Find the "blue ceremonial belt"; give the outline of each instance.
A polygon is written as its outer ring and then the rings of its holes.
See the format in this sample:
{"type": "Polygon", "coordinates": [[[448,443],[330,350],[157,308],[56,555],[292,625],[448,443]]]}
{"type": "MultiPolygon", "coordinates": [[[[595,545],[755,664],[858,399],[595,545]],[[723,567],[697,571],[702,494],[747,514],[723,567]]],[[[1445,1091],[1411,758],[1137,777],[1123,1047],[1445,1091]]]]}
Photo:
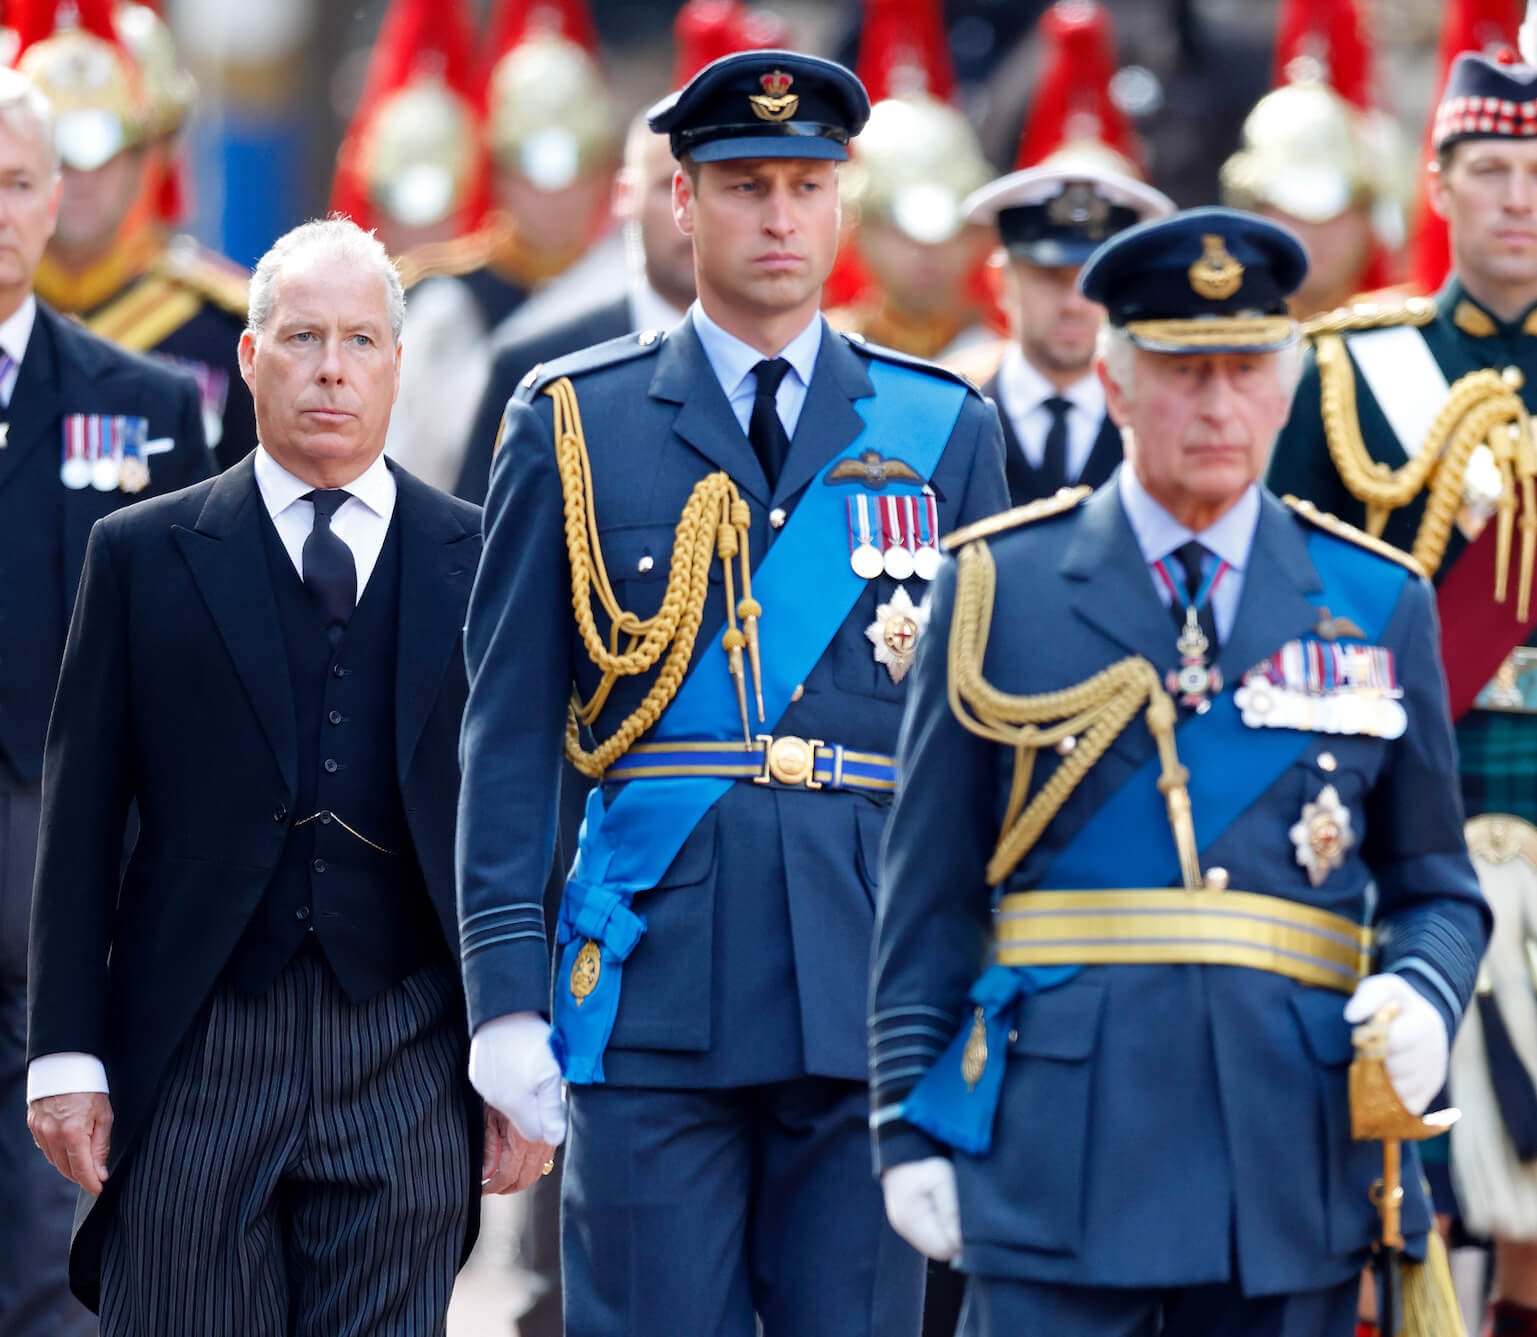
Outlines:
{"type": "MultiPolygon", "coordinates": [[[[962,1061],[976,1016],[970,1012],[959,1036],[907,1096],[902,1117],[931,1136],[969,1154],[986,1154],[990,1145],[1009,1041],[1019,999],[1074,978],[1082,966],[1013,967],[994,965],[985,971],[969,993],[971,1007],[983,1011],[987,1058],[980,1077],[969,1088],[962,1076],[962,1061]]],[[[1209,712],[1189,715],[1179,725],[1176,736],[1180,762],[1187,768],[1198,849],[1206,850],[1306,751],[1314,736],[1307,731],[1245,727],[1231,689],[1213,698],[1209,712]]],[[[1181,876],[1164,797],[1156,785],[1163,769],[1155,754],[1106,800],[1070,840],[1052,857],[1037,883],[1055,891],[1178,886],[1181,876]]],[[[1308,550],[1325,588],[1309,600],[1355,622],[1369,642],[1377,640],[1396,606],[1408,572],[1351,543],[1317,532],[1309,535],[1308,550]]]]}
{"type": "Polygon", "coordinates": [[[635,745],[605,772],[605,781],[627,781],[694,776],[790,785],[799,788],[892,793],[896,787],[896,759],[889,755],[856,751],[817,740],[781,740],[802,744],[812,764],[802,781],[790,782],[775,774],[773,756],[775,740],[766,735],[753,742],[684,742],[635,745]]]}
{"type": "MultiPolygon", "coordinates": [[[[618,1013],[623,963],[645,932],[644,918],[630,908],[635,894],[655,888],[698,822],[740,776],[687,774],[647,778],[624,785],[605,807],[603,786],[589,794],[576,860],[564,892],[558,928],[560,967],[556,980],[552,1047],[568,1081],[580,1084],[604,1081],[602,1059],[618,1013]]],[[[845,491],[827,485],[827,475],[837,464],[875,446],[890,454],[894,448],[922,479],[935,469],[968,393],[966,386],[898,365],[876,361],[868,367],[875,395],[855,402],[865,428],[816,476],[753,575],[753,595],[761,605],[761,675],[766,729],[775,726],[868,584],[848,566],[845,491]]],[[[724,625],[698,659],[649,738],[649,745],[729,738],[741,728],[739,710],[722,643],[724,625]]],[[[618,763],[607,777],[622,778],[618,763]]]]}

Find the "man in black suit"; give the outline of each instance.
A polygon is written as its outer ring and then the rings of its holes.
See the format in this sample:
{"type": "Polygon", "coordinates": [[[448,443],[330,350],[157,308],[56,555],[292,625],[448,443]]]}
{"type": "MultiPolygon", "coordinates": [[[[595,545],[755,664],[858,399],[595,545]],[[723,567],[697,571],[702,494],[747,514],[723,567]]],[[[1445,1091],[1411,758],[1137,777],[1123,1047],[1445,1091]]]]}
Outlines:
{"type": "Polygon", "coordinates": [[[621,221],[630,273],[629,290],[616,297],[606,286],[600,294],[576,297],[575,311],[565,286],[579,280],[577,271],[532,300],[529,311],[514,317],[515,329],[495,357],[490,378],[468,440],[455,494],[478,504],[484,501],[502,412],[525,375],[537,365],[639,329],[672,329],[695,298],[692,241],[678,230],[672,215],[671,188],[676,166],[666,136],[652,132],[642,116],[636,116],[627,136],[624,165],[616,178],[614,214],[621,221]]]}
{"type": "MultiPolygon", "coordinates": [[[[64,1051],[99,1057],[105,1082],[31,1103],[29,1124],[50,1162],[86,1191],[71,1255],[71,1286],[101,1313],[104,1334],[441,1333],[454,1274],[472,1237],[481,1113],[465,1082],[466,1030],[457,966],[453,865],[458,730],[466,689],[459,630],[480,547],[479,510],[428,488],[381,457],[398,375],[404,301],[398,276],[379,242],[343,219],[307,224],[280,239],[257,268],[240,364],[255,401],[261,447],[219,478],[101,524],[93,532],[50,731],[31,958],[30,1047],[35,1066],[64,1051]],[[122,876],[113,847],[131,801],[137,803],[142,833],[122,876]]],[[[497,1115],[486,1123],[485,1188],[497,1190],[536,1179],[549,1150],[520,1143],[509,1158],[497,1115]]]]}
{"type": "Polygon", "coordinates": [[[89,532],[96,519],[142,497],[169,491],[205,477],[209,469],[196,388],[190,378],[122,352],[55,313],[33,295],[33,280],[56,219],[60,181],[51,107],[24,75],[0,69],[0,627],[5,635],[0,648],[0,1329],[10,1337],[80,1337],[95,1330],[94,1319],[69,1295],[64,1262],[74,1195],[35,1155],[25,1128],[27,930],[41,800],[44,737],[89,532]]]}
{"type": "Polygon", "coordinates": [[[1122,457],[1120,434],[1106,412],[1104,392],[1091,366],[1104,311],[1079,293],[1076,280],[1081,266],[1104,239],[1135,224],[1173,212],[1173,203],[1155,189],[1105,164],[1116,157],[1102,146],[1075,146],[1059,151],[1037,167],[1011,173],[976,192],[965,202],[968,220],[997,227],[1005,306],[1012,336],[995,375],[981,387],[996,402],[1004,432],[1006,472],[1012,505],[1020,505],[1079,483],[1096,488],[1110,476],[1122,457]]]}

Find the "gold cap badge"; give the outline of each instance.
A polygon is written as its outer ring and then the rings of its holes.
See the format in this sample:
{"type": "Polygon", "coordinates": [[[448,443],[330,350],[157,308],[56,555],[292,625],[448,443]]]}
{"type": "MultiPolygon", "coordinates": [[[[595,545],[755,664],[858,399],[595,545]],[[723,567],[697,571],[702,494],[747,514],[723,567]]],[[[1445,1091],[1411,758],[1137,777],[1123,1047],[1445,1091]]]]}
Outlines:
{"type": "Polygon", "coordinates": [[[763,94],[749,96],[749,101],[753,112],[759,119],[772,122],[782,122],[793,116],[798,108],[799,96],[788,91],[793,83],[793,76],[781,70],[775,70],[761,76],[760,84],[764,90],[763,94]]]}
{"type": "Polygon", "coordinates": [[[1231,297],[1241,285],[1245,267],[1226,250],[1224,239],[1220,235],[1208,234],[1203,236],[1203,254],[1188,270],[1190,285],[1197,295],[1208,300],[1219,301],[1231,297]]]}

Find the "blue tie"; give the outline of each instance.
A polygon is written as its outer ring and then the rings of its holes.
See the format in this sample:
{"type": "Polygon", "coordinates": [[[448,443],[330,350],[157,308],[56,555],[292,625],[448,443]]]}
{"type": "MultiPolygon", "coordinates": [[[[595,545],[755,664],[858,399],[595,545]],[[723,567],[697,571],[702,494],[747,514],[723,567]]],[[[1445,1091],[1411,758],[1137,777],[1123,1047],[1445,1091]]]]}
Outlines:
{"type": "Polygon", "coordinates": [[[356,605],[357,577],[355,560],[348,545],[331,530],[331,522],[336,512],[351,494],[343,489],[317,489],[303,495],[313,503],[314,517],[312,529],[302,548],[302,571],[304,584],[318,603],[326,619],[328,635],[333,648],[338,644],[356,605]]]}

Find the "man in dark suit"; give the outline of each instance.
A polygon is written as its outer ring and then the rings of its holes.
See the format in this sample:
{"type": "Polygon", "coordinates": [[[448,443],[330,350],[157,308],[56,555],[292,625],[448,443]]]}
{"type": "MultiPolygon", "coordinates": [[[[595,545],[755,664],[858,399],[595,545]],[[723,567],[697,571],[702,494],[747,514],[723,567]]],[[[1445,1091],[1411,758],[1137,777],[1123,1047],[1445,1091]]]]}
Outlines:
{"type": "Polygon", "coordinates": [[[495,355],[488,387],[475,418],[455,493],[469,501],[483,503],[502,414],[524,376],[537,365],[635,330],[672,328],[695,296],[691,240],[678,231],[671,212],[671,185],[676,166],[666,136],[654,133],[641,115],[632,123],[626,143],[625,159],[615,183],[614,214],[622,225],[631,278],[628,291],[615,298],[609,291],[579,301],[576,311],[559,294],[579,276],[555,280],[548,291],[532,300],[528,314],[558,312],[529,323],[515,316],[516,333],[495,355]]]}
{"type": "Polygon", "coordinates": [[[1072,146],[1053,155],[1043,165],[1009,174],[974,193],[965,204],[968,219],[997,227],[1005,306],[1011,339],[996,373],[983,386],[983,392],[996,402],[1004,433],[1007,477],[1012,504],[1020,505],[1076,484],[1098,487],[1121,461],[1121,435],[1106,412],[1104,392],[1091,366],[1104,311],[1077,291],[1077,276],[1084,261],[1103,240],[1117,232],[1172,211],[1174,205],[1157,190],[1105,164],[1115,157],[1101,146],[1072,146]]]}
{"type": "Polygon", "coordinates": [[[918,1332],[922,1264],[887,1227],[869,1174],[862,977],[903,680],[925,619],[920,605],[940,534],[1005,503],[997,418],[969,384],[930,365],[833,332],[818,310],[838,241],[837,165],[870,111],[863,86],[841,65],[776,49],[719,59],[650,114],[681,159],[672,197],[678,225],[693,238],[699,300],[674,329],[622,338],[547,365],[510,403],[488,497],[487,549],[466,625],[473,689],[466,713],[459,867],[465,974],[472,1014],[472,1080],[524,1135],[554,1140],[564,1130],[561,1077],[570,1083],[573,1138],[566,1169],[564,1256],[568,1337],[751,1337],[900,1337],[918,1332]],[[561,743],[583,773],[599,776],[561,906],[553,1026],[542,899],[555,826],[561,743]]]}
{"type": "MultiPolygon", "coordinates": [[[[39,1068],[61,1053],[96,1056],[103,1081],[31,1103],[30,1127],[51,1162],[86,1191],[71,1256],[71,1286],[102,1313],[104,1333],[441,1333],[453,1277],[473,1234],[480,1110],[464,1083],[465,1015],[455,972],[452,858],[457,734],[465,692],[459,633],[480,547],[478,510],[434,491],[380,458],[398,373],[403,293],[383,247],[348,221],[310,223],[279,240],[258,267],[240,363],[256,404],[262,447],[223,476],[95,528],[50,730],[31,957],[30,1050],[39,1068]],[[142,832],[121,876],[115,847],[130,802],[137,803],[142,832]]],[[[488,1189],[538,1177],[542,1147],[508,1165],[495,1120],[486,1125],[488,1189]]]]}
{"type": "Polygon", "coordinates": [[[26,1132],[26,943],[37,836],[44,738],[88,534],[96,519],[142,497],[178,488],[206,476],[209,467],[195,386],[185,377],[118,350],[56,314],[33,296],[33,278],[55,221],[60,177],[50,105],[22,75],[0,71],[0,432],[0,617],[7,649],[0,656],[0,1204],[0,1329],[15,1337],[69,1337],[93,1331],[94,1321],[68,1294],[64,1264],[73,1194],[36,1156],[26,1132]]]}

